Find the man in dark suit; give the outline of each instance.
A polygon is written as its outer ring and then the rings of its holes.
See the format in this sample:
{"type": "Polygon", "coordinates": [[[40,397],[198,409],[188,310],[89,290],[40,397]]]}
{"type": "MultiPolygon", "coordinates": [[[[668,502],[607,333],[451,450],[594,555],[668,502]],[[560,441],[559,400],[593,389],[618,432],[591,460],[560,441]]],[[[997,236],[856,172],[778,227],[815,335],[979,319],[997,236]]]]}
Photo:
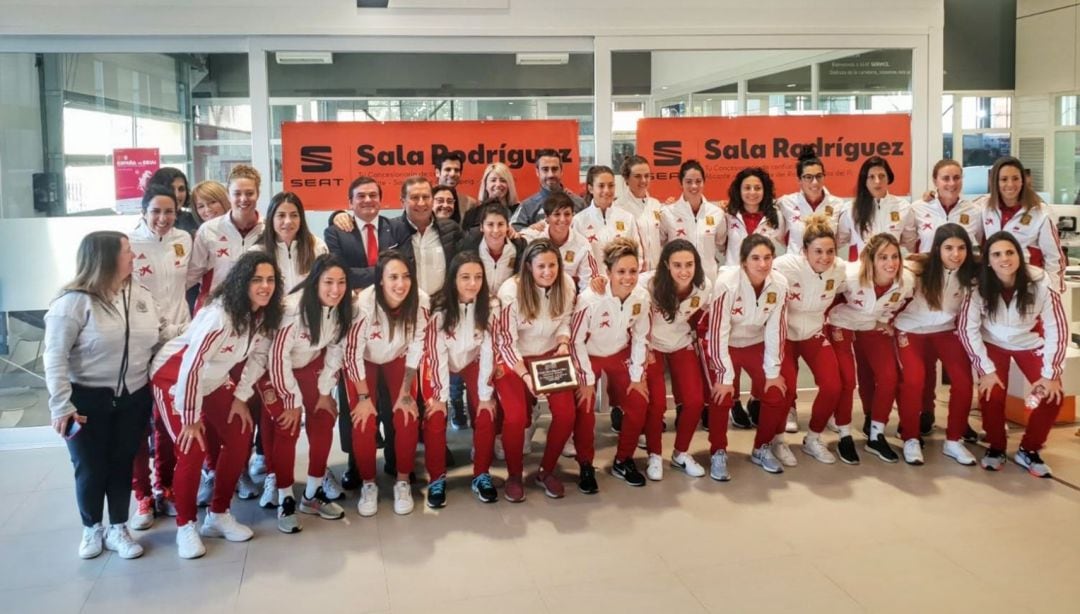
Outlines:
{"type": "Polygon", "coordinates": [[[430,296],[441,291],[451,261],[462,239],[462,232],[458,224],[448,219],[436,219],[432,207],[432,183],[425,177],[417,175],[406,179],[402,185],[401,196],[404,213],[391,221],[392,236],[401,241],[397,248],[415,265],[418,287],[430,296]]]}

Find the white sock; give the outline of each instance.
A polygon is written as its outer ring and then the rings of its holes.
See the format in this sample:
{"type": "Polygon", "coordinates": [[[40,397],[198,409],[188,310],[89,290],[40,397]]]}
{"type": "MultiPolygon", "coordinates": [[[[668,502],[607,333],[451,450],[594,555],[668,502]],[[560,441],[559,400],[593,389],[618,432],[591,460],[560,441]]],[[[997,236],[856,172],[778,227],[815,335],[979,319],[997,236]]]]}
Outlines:
{"type": "Polygon", "coordinates": [[[309,499],[313,498],[316,494],[318,489],[321,485],[323,478],[321,477],[308,476],[305,491],[305,497],[309,499]]]}
{"type": "Polygon", "coordinates": [[[806,440],[809,442],[820,440],[821,433],[810,431],[809,430],[806,436],[806,440]]]}
{"type": "Polygon", "coordinates": [[[839,433],[841,437],[851,437],[851,428],[850,423],[846,425],[838,426],[839,433]]]}
{"type": "Polygon", "coordinates": [[[279,503],[284,501],[285,497],[292,497],[293,493],[291,485],[289,487],[283,488],[278,488],[279,498],[279,503]]]}
{"type": "Polygon", "coordinates": [[[870,437],[871,440],[876,440],[879,435],[884,434],[885,422],[873,421],[871,422],[870,437]]]}

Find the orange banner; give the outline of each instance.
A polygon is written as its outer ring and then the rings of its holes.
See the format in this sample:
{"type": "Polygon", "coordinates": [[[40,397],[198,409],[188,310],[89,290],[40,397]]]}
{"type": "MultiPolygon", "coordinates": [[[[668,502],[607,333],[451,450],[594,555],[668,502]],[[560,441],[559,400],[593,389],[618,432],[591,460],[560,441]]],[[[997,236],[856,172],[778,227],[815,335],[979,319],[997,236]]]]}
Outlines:
{"type": "Polygon", "coordinates": [[[704,195],[711,201],[726,201],[730,182],[740,169],[751,166],[764,167],[776,184],[776,197],[797,191],[799,187],[795,171],[796,162],[804,144],[812,144],[825,167],[827,189],[834,195],[849,198],[854,196],[859,168],[866,158],[877,155],[887,159],[896,176],[889,192],[905,196],[910,190],[910,119],[908,115],[891,114],[887,115],[852,115],[755,117],[659,118],[639,119],[637,126],[636,152],[650,160],[653,179],[649,193],[662,200],[682,194],[678,176],[679,165],[693,158],[704,166],[706,177],[704,195]]]}
{"type": "Polygon", "coordinates": [[[537,151],[548,148],[556,150],[562,159],[565,187],[580,194],[577,120],[524,120],[516,121],[345,122],[285,122],[282,127],[282,144],[284,189],[298,194],[308,210],[331,210],[348,208],[347,188],[356,177],[369,176],[376,179],[383,191],[383,209],[400,208],[400,186],[406,177],[418,174],[434,178],[433,158],[450,151],[460,152],[465,158],[462,180],[457,187],[459,195],[478,196],[482,174],[489,163],[502,162],[512,170],[519,201],[540,190],[535,165],[537,151]]]}

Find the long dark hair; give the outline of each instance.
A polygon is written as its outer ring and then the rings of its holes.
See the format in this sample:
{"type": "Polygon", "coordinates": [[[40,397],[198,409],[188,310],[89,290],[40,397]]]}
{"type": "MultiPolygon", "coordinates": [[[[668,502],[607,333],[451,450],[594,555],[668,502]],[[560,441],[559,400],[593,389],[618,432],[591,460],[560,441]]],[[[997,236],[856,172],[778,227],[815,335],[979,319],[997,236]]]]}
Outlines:
{"type": "Polygon", "coordinates": [[[321,330],[322,305],[318,295],[322,275],[333,268],[338,268],[344,273],[346,282],[345,291],[342,299],[335,309],[338,325],[336,341],[342,341],[346,336],[353,320],[353,308],[351,300],[353,288],[349,280],[348,269],[342,260],[333,254],[324,254],[317,257],[312,264],[310,273],[291,293],[301,292],[299,304],[302,322],[308,330],[312,345],[319,345],[321,330]]]}
{"type": "Polygon", "coordinates": [[[866,159],[860,168],[857,181],[856,196],[852,205],[852,216],[857,230],[862,235],[872,229],[876,208],[873,196],[866,185],[870,170],[875,167],[884,167],[890,186],[896,177],[887,160],[879,156],[873,156],[866,159]]]}
{"type": "Polygon", "coordinates": [[[248,332],[248,325],[254,326],[254,333],[270,334],[279,327],[283,313],[281,300],[284,293],[281,273],[272,256],[260,251],[249,251],[240,257],[233,266],[221,284],[211,293],[210,300],[219,300],[230,319],[236,332],[241,335],[248,332]],[[274,291],[269,303],[257,312],[253,312],[249,294],[251,281],[255,275],[257,267],[262,264],[268,264],[272,266],[276,280],[274,291]]]}
{"type": "Polygon", "coordinates": [[[148,186],[153,185],[159,185],[164,186],[171,192],[173,192],[175,201],[175,194],[172,183],[178,178],[182,179],[185,187],[185,202],[181,203],[177,203],[178,208],[190,206],[191,192],[188,180],[185,174],[178,169],[171,167],[162,167],[153,173],[147,183],[148,186]]]}
{"type": "Polygon", "coordinates": [[[395,249],[389,249],[380,254],[376,265],[374,291],[377,304],[387,316],[390,322],[390,341],[394,338],[395,330],[402,325],[407,338],[411,336],[416,323],[419,306],[419,294],[415,266],[399,251],[395,249]],[[391,310],[386,300],[382,285],[383,276],[386,266],[392,261],[399,261],[406,265],[411,284],[407,296],[397,310],[391,310]]]}
{"type": "Polygon", "coordinates": [[[615,173],[609,166],[603,165],[593,165],[588,168],[587,173],[583,197],[587,202],[591,203],[595,198],[591,190],[593,182],[600,174],[611,174],[614,179],[615,173]]]}
{"type": "Polygon", "coordinates": [[[740,214],[746,211],[741,194],[741,186],[744,180],[750,177],[756,177],[763,183],[763,198],[760,206],[760,210],[771,227],[775,229],[779,227],[779,218],[777,208],[775,204],[775,188],[770,176],[762,167],[747,167],[739,171],[731,182],[728,191],[728,203],[727,212],[732,215],[740,214]]]}
{"type": "Polygon", "coordinates": [[[933,310],[941,310],[942,296],[946,268],[941,257],[941,249],[946,240],[955,239],[963,240],[967,253],[967,257],[957,271],[958,279],[963,288],[969,289],[973,286],[978,274],[978,267],[969,233],[961,226],[954,223],[946,223],[939,227],[935,232],[931,249],[924,266],[919,276],[919,283],[928,304],[933,310]]]}
{"type": "Polygon", "coordinates": [[[296,235],[297,249],[297,259],[300,273],[307,274],[311,269],[315,254],[315,240],[308,227],[304,208],[299,196],[292,192],[280,192],[271,199],[267,214],[267,219],[262,236],[259,241],[266,253],[271,255],[276,265],[277,243],[279,238],[274,228],[273,219],[280,206],[287,203],[296,206],[299,215],[300,225],[296,235]]]}
{"type": "Polygon", "coordinates": [[[451,261],[442,290],[432,298],[432,312],[443,311],[443,332],[450,333],[455,330],[460,319],[460,300],[456,285],[456,277],[461,267],[467,264],[476,264],[480,266],[483,278],[480,290],[475,301],[475,323],[476,329],[482,332],[487,330],[490,311],[490,293],[484,267],[478,253],[471,250],[457,253],[451,261]]]}
{"type": "Polygon", "coordinates": [[[1018,312],[1023,315],[1028,315],[1032,311],[1035,301],[1035,294],[1032,289],[1033,280],[1028,272],[1025,253],[1016,238],[1010,233],[1006,231],[998,231],[989,237],[985,243],[986,247],[983,251],[982,263],[979,268],[978,289],[984,301],[988,318],[992,320],[996,318],[999,306],[999,300],[1005,288],[1003,284],[991,267],[990,251],[994,243],[1004,241],[1010,243],[1018,254],[1019,262],[1014,286],[1018,312]]]}
{"type": "Polygon", "coordinates": [[[686,251],[693,253],[695,265],[695,272],[691,283],[693,287],[703,287],[705,278],[700,255],[692,243],[684,239],[675,239],[665,245],[661,253],[655,275],[651,282],[653,299],[654,303],[669,323],[674,321],[678,310],[679,304],[675,283],[669,269],[669,262],[672,255],[677,252],[686,251]]]}
{"type": "Polygon", "coordinates": [[[1009,156],[1004,156],[997,159],[991,168],[989,184],[989,197],[986,204],[988,208],[996,210],[1001,209],[1002,201],[999,183],[1000,173],[1004,167],[1013,167],[1019,171],[1022,183],[1021,191],[1018,196],[1018,202],[1026,212],[1039,205],[1041,201],[1031,185],[1030,179],[1027,175],[1023,165],[1019,159],[1009,156]]]}

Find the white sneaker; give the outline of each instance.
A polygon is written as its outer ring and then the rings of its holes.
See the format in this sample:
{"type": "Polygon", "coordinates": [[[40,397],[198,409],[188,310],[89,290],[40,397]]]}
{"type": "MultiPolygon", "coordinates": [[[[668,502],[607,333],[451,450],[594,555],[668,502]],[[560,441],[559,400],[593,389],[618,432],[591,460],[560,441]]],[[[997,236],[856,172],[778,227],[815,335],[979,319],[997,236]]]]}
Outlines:
{"type": "Polygon", "coordinates": [[[266,474],[264,481],[263,488],[259,503],[261,507],[268,509],[273,509],[278,507],[278,490],[276,484],[276,474],[266,474]]]}
{"type": "Polygon", "coordinates": [[[823,441],[819,437],[811,438],[808,436],[803,438],[802,449],[804,453],[818,461],[825,464],[834,464],[837,458],[831,452],[823,441]]]}
{"type": "Polygon", "coordinates": [[[796,408],[791,407],[788,413],[785,428],[786,433],[796,433],[799,429],[796,408]]]}
{"type": "Polygon", "coordinates": [[[663,479],[663,460],[661,456],[657,454],[650,454],[648,458],[646,475],[650,481],[659,481],[663,479]]]}
{"type": "Polygon", "coordinates": [[[494,457],[498,460],[505,461],[505,451],[503,446],[502,439],[501,435],[495,437],[494,444],[494,457]]]}
{"type": "Polygon", "coordinates": [[[104,542],[104,547],[109,550],[115,551],[120,558],[127,559],[132,559],[137,558],[143,555],[144,551],[143,547],[134,540],[131,535],[126,524],[120,524],[118,525],[110,525],[105,535],[104,542]]]}
{"type": "Polygon", "coordinates": [[[778,435],[773,440],[771,444],[771,448],[774,456],[786,467],[792,467],[797,466],[798,462],[796,457],[791,450],[788,444],[783,440],[782,436],[778,435]]]}
{"type": "Polygon", "coordinates": [[[773,453],[771,444],[764,444],[753,450],[750,460],[755,464],[760,466],[767,472],[773,474],[783,473],[783,466],[773,453]]]}
{"type": "Polygon", "coordinates": [[[644,434],[640,434],[638,438],[637,445],[638,449],[647,450],[647,442],[646,438],[644,434]]]}
{"type": "Polygon", "coordinates": [[[835,433],[839,433],[840,430],[836,422],[834,417],[830,417],[827,422],[827,429],[835,433]]]}
{"type": "Polygon", "coordinates": [[[406,515],[411,513],[414,508],[413,498],[410,485],[408,481],[397,481],[393,487],[394,501],[394,512],[399,515],[406,515]]]}
{"type": "Polygon", "coordinates": [[[254,482],[260,481],[266,477],[268,470],[265,455],[257,454],[253,454],[248,464],[248,473],[254,482]]]}
{"type": "Polygon", "coordinates": [[[684,471],[688,476],[697,478],[705,475],[705,469],[698,463],[688,453],[682,452],[674,452],[672,458],[671,463],[673,467],[684,471]]]}
{"type": "Polygon", "coordinates": [[[563,457],[571,458],[576,457],[577,453],[574,443],[572,438],[568,439],[561,453],[563,457]]]}
{"type": "Polygon", "coordinates": [[[727,466],[727,455],[725,450],[719,450],[712,455],[711,459],[710,476],[713,480],[720,481],[728,481],[731,479],[727,466]]]}
{"type": "Polygon", "coordinates": [[[327,471],[322,481],[323,492],[327,499],[334,501],[338,500],[344,497],[345,493],[343,488],[332,471],[328,470],[327,471]]]}
{"type": "Polygon", "coordinates": [[[951,441],[947,440],[944,445],[943,450],[944,455],[953,459],[960,464],[966,466],[972,466],[976,464],[976,458],[967,450],[962,441],[951,441]]]}
{"type": "Polygon", "coordinates": [[[132,530],[137,530],[141,531],[151,528],[154,522],[154,499],[148,496],[141,499],[136,499],[137,507],[137,512],[130,517],[128,524],[132,530]]]}
{"type": "Polygon", "coordinates": [[[78,552],[80,558],[85,559],[90,559],[99,556],[103,550],[103,542],[105,530],[101,524],[97,523],[93,527],[83,527],[83,533],[78,552]]]}
{"type": "Polygon", "coordinates": [[[917,438],[905,440],[903,447],[903,454],[905,462],[910,465],[924,465],[924,460],[921,446],[917,438]]]}
{"type": "Polygon", "coordinates": [[[243,500],[250,500],[260,496],[261,492],[258,486],[246,471],[242,471],[239,477],[237,485],[237,496],[243,500]]]}
{"type": "Polygon", "coordinates": [[[220,514],[207,511],[203,524],[198,532],[204,537],[222,537],[229,541],[236,542],[249,541],[253,536],[253,531],[248,527],[240,523],[238,523],[228,510],[220,514]]]}
{"type": "Polygon", "coordinates": [[[369,517],[373,516],[377,513],[378,505],[378,486],[374,482],[370,483],[364,483],[361,489],[360,497],[357,508],[359,515],[363,517],[369,517]]]}
{"type": "Polygon", "coordinates": [[[176,542],[180,558],[187,559],[193,559],[202,557],[206,552],[205,548],[199,535],[196,522],[193,521],[177,528],[176,542]]]}
{"type": "Polygon", "coordinates": [[[197,505],[200,507],[208,507],[213,497],[213,493],[215,480],[215,472],[204,469],[201,472],[200,482],[197,494],[197,505]]]}

